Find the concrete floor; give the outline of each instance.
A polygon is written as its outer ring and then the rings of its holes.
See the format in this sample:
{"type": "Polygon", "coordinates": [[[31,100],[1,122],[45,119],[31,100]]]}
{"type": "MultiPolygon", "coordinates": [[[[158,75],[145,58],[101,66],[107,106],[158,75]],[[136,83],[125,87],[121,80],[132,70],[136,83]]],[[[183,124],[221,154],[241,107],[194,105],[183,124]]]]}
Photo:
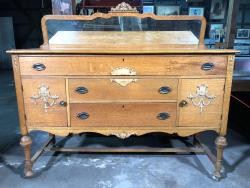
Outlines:
{"type": "MultiPolygon", "coordinates": [[[[23,151],[19,144],[20,135],[18,125],[16,102],[12,77],[10,72],[0,72],[0,125],[1,129],[0,134],[0,188],[43,187],[60,187],[109,188],[153,188],[208,187],[245,188],[250,187],[250,147],[249,140],[230,130],[228,137],[229,145],[225,151],[225,157],[224,164],[226,172],[226,178],[218,182],[214,182],[211,178],[210,173],[214,171],[211,163],[205,155],[160,155],[153,154],[141,155],[117,154],[113,155],[109,154],[61,154],[45,153],[37,162],[34,166],[34,170],[36,174],[35,178],[27,179],[23,178],[22,174],[23,166],[23,151]]],[[[66,142],[64,139],[57,137],[57,139],[63,145],[93,145],[97,147],[106,146],[119,146],[124,145],[130,147],[134,145],[139,146],[156,146],[183,145],[183,143],[175,139],[170,139],[166,136],[161,134],[157,136],[154,134],[136,138],[136,136],[122,141],[114,137],[109,138],[96,135],[75,136],[66,142]]],[[[32,148],[33,152],[38,149],[42,142],[46,140],[48,134],[40,132],[35,132],[31,134],[33,141],[32,148]]],[[[202,135],[203,138],[209,138],[214,140],[216,136],[214,132],[209,132],[202,135]]],[[[206,143],[214,150],[213,140],[207,140],[206,143]]]]}

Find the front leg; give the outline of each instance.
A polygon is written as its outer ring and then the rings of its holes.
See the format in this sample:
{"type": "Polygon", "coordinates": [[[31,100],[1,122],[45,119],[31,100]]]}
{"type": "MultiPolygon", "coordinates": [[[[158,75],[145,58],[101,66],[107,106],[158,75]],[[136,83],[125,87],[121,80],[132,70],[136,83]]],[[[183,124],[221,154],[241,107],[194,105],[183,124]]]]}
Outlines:
{"type": "Polygon", "coordinates": [[[217,149],[217,154],[216,158],[215,171],[213,175],[213,179],[217,180],[218,182],[222,176],[221,175],[222,168],[223,152],[225,146],[227,146],[227,141],[225,137],[223,136],[218,136],[215,141],[215,142],[217,149]]]}
{"type": "Polygon", "coordinates": [[[31,147],[32,141],[30,137],[26,135],[21,138],[20,144],[23,148],[24,147],[25,160],[24,169],[24,173],[25,177],[29,177],[33,176],[32,166],[33,166],[31,159],[31,147]]]}

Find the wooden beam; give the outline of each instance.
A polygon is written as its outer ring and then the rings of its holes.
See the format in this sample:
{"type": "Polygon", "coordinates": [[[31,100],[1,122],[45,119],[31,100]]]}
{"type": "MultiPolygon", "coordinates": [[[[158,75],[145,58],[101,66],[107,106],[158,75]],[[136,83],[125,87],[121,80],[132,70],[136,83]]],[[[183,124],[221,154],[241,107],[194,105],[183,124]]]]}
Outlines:
{"type": "Polygon", "coordinates": [[[48,150],[49,151],[61,152],[76,153],[204,153],[204,149],[202,148],[187,147],[183,148],[93,148],[81,147],[71,148],[72,147],[67,148],[57,147],[53,147],[48,150]]]}
{"type": "Polygon", "coordinates": [[[226,36],[225,40],[226,44],[226,48],[233,48],[234,44],[234,41],[236,33],[237,17],[237,13],[238,15],[240,1],[238,0],[229,0],[228,13],[226,25],[226,36]]]}

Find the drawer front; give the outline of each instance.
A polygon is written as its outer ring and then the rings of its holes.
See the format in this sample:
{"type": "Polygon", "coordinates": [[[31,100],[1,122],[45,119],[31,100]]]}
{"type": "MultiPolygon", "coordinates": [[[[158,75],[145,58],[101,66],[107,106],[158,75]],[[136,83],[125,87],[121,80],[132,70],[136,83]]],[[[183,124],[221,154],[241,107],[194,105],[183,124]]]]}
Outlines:
{"type": "Polygon", "coordinates": [[[65,86],[65,79],[22,79],[23,90],[24,100],[25,112],[27,120],[26,122],[28,126],[67,126],[67,111],[65,105],[60,105],[60,101],[66,101],[65,86]]]}
{"type": "Polygon", "coordinates": [[[106,56],[63,56],[57,56],[25,57],[19,57],[20,65],[21,75],[111,75],[112,71],[118,68],[129,68],[135,71],[137,75],[207,75],[226,75],[227,56],[201,56],[203,55],[195,56],[110,56],[106,56]]]}
{"type": "Polygon", "coordinates": [[[129,127],[131,126],[136,127],[140,127],[142,126],[147,127],[162,126],[160,127],[174,126],[176,119],[176,103],[144,103],[124,104],[115,103],[111,104],[70,104],[71,112],[71,126],[74,127],[84,126],[86,127],[90,126],[111,127],[119,127],[124,126],[129,127]]]}
{"type": "Polygon", "coordinates": [[[105,100],[109,101],[124,100],[177,100],[177,91],[178,79],[134,79],[128,78],[126,79],[69,79],[69,94],[71,103],[78,103],[91,100],[98,100],[100,101],[105,100]],[[130,82],[125,86],[120,85],[120,80],[125,81],[123,80],[130,82]]]}
{"type": "Polygon", "coordinates": [[[199,127],[219,127],[221,123],[222,112],[224,89],[225,79],[184,79],[181,82],[181,90],[179,102],[180,106],[179,117],[179,126],[190,127],[198,126],[199,127]],[[183,100],[187,101],[187,104],[181,105],[183,100]]]}

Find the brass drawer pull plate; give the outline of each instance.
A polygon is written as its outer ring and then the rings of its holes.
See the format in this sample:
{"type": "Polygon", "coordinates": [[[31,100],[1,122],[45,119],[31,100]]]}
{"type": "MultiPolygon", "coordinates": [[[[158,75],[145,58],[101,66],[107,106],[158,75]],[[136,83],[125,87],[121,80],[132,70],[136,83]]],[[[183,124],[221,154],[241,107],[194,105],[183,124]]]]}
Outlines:
{"type": "Polygon", "coordinates": [[[159,91],[160,94],[167,94],[171,92],[171,88],[167,86],[164,86],[160,88],[159,91]]]}
{"type": "Polygon", "coordinates": [[[35,64],[31,67],[37,71],[42,71],[46,69],[46,66],[44,64],[40,63],[37,63],[35,64]]]}
{"type": "Polygon", "coordinates": [[[204,63],[201,67],[201,69],[205,71],[209,71],[213,69],[214,69],[215,65],[212,63],[204,63]]]}
{"type": "Polygon", "coordinates": [[[166,112],[161,112],[163,113],[159,113],[157,116],[157,119],[162,120],[167,120],[170,116],[170,114],[166,112]]]}
{"type": "Polygon", "coordinates": [[[87,94],[88,93],[88,89],[84,87],[78,87],[74,90],[79,94],[87,94]]]}
{"type": "Polygon", "coordinates": [[[77,116],[80,120],[85,120],[89,118],[89,114],[86,112],[80,112],[82,113],[78,113],[77,116]]]}
{"type": "Polygon", "coordinates": [[[40,88],[39,86],[38,89],[38,94],[31,96],[31,99],[34,100],[34,101],[36,105],[38,101],[39,102],[43,104],[44,111],[47,112],[47,108],[48,110],[49,108],[55,106],[53,105],[57,105],[57,99],[59,99],[59,96],[55,95],[51,95],[49,89],[49,87],[44,84],[41,84],[40,88]]]}
{"type": "MultiPolygon", "coordinates": [[[[126,67],[119,67],[117,68],[116,68],[111,71],[111,75],[114,76],[136,76],[136,71],[134,69],[126,67]]],[[[119,79],[111,79],[111,82],[114,82],[124,87],[133,82],[135,82],[138,80],[136,79],[131,78],[127,79],[123,79],[117,78],[119,79]]]]}
{"type": "Polygon", "coordinates": [[[197,85],[197,89],[195,94],[191,94],[190,92],[190,95],[186,98],[190,99],[193,105],[198,107],[200,108],[200,112],[203,112],[204,111],[204,107],[208,106],[208,105],[217,97],[213,95],[209,95],[208,92],[208,86],[204,84],[202,84],[198,86],[197,85]]]}

